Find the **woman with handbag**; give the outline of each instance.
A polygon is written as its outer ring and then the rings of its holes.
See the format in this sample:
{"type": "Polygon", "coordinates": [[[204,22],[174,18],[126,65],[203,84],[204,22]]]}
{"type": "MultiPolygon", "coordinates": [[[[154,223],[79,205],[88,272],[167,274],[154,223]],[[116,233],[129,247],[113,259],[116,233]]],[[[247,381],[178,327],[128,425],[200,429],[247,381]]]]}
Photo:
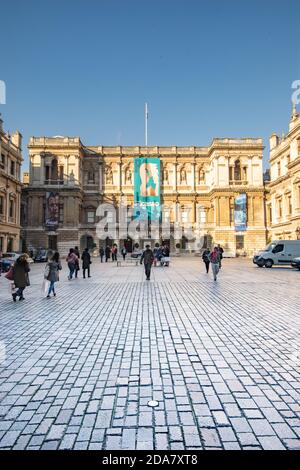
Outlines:
{"type": "Polygon", "coordinates": [[[74,273],[76,268],[76,264],[78,263],[78,258],[75,253],[75,249],[71,248],[68,255],[66,259],[67,263],[68,263],[69,273],[68,279],[71,280],[72,280],[73,276],[74,273]]]}
{"type": "Polygon", "coordinates": [[[13,267],[13,279],[15,286],[18,290],[12,294],[13,300],[15,303],[18,296],[20,301],[24,299],[23,293],[26,287],[30,285],[29,278],[28,274],[30,270],[29,264],[27,260],[28,256],[25,254],[19,257],[16,261],[13,267]]]}
{"type": "Polygon", "coordinates": [[[47,298],[51,298],[50,297],[51,292],[53,292],[53,296],[56,296],[55,287],[55,283],[59,281],[59,272],[62,268],[60,261],[60,257],[58,252],[55,252],[49,263],[47,264],[46,269],[48,272],[46,276],[45,275],[46,279],[50,282],[47,298]]]}
{"type": "Polygon", "coordinates": [[[88,248],[85,248],[81,258],[82,260],[83,278],[85,279],[86,277],[86,271],[87,269],[89,279],[91,277],[90,272],[91,257],[89,253],[88,248]]]}

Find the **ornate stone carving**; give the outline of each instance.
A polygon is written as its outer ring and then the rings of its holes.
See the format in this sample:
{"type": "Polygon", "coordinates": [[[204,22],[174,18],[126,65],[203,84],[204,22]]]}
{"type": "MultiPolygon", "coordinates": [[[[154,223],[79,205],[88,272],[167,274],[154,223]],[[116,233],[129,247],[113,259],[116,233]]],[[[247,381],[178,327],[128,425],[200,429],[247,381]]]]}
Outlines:
{"type": "Polygon", "coordinates": [[[187,179],[187,176],[185,166],[183,165],[180,171],[180,182],[181,184],[186,183],[187,179]]]}
{"type": "Polygon", "coordinates": [[[110,165],[107,165],[105,168],[105,178],[106,184],[113,184],[113,174],[112,169],[110,165]]]}

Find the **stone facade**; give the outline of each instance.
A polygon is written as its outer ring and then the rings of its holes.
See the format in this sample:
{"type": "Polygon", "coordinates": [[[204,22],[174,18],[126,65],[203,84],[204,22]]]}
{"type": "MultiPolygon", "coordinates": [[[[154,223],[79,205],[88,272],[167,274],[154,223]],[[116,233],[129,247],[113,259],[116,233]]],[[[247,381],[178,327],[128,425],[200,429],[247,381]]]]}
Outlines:
{"type": "MultiPolygon", "coordinates": [[[[161,162],[161,203],[169,209],[171,226],[177,223],[183,227],[190,225],[196,236],[203,236],[206,244],[220,243],[228,255],[234,256],[238,254],[251,256],[255,250],[264,248],[266,241],[265,190],[263,179],[262,162],[263,146],[262,139],[214,139],[209,147],[120,147],[84,146],[79,138],[59,137],[31,137],[29,144],[30,169],[29,184],[23,191],[23,216],[24,234],[28,248],[49,247],[56,248],[65,255],[69,247],[76,245],[81,247],[105,245],[96,238],[97,207],[102,203],[112,203],[116,208],[125,197],[129,207],[134,205],[134,177],[133,170],[134,158],[140,156],[159,157],[161,162]],[[59,224],[55,231],[45,230],[45,211],[46,197],[50,192],[59,193],[59,224]],[[234,207],[235,197],[245,192],[247,199],[247,230],[242,232],[236,232],[234,217],[234,207]]],[[[199,251],[195,244],[186,241],[186,237],[176,240],[171,237],[168,241],[173,252],[177,243],[182,251],[199,251]]],[[[138,241],[143,248],[145,240],[125,240],[129,249],[138,241]]],[[[110,243],[115,242],[121,247],[125,241],[117,235],[110,243]]]]}
{"type": "Polygon", "coordinates": [[[270,138],[270,172],[271,180],[269,184],[270,197],[266,206],[266,210],[271,220],[271,239],[300,239],[300,117],[296,110],[296,106],[293,106],[293,110],[289,126],[289,130],[286,136],[283,135],[281,139],[274,133],[270,138]]]}
{"type": "Polygon", "coordinates": [[[18,131],[11,135],[4,132],[2,119],[0,117],[0,249],[3,253],[13,251],[18,251],[22,248],[20,245],[20,217],[21,189],[20,174],[22,161],[23,161],[21,152],[22,136],[18,131]]]}

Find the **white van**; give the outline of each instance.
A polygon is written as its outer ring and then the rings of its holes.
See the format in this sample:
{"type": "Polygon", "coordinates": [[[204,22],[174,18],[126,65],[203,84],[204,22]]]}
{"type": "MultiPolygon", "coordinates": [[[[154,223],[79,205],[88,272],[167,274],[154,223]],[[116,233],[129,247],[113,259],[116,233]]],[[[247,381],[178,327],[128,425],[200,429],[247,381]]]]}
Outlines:
{"type": "Polygon", "coordinates": [[[264,267],[270,268],[274,265],[291,265],[293,259],[300,256],[300,240],[275,240],[270,243],[263,251],[258,252],[258,254],[254,256],[253,261],[258,267],[264,267]]]}

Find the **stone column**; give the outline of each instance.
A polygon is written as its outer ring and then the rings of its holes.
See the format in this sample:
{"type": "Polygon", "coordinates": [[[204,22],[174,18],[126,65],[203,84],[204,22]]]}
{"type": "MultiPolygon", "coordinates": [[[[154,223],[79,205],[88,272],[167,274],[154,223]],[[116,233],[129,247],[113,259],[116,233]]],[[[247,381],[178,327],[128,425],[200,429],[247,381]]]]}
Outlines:
{"type": "Polygon", "coordinates": [[[44,156],[43,158],[40,154],[39,158],[40,162],[40,183],[43,187],[44,184],[45,178],[45,165],[44,156]]]}
{"type": "Polygon", "coordinates": [[[247,175],[248,183],[249,185],[253,185],[253,179],[252,162],[252,158],[254,157],[250,156],[248,158],[248,177],[247,175]]]}
{"type": "Polygon", "coordinates": [[[118,162],[118,190],[121,191],[122,189],[122,162],[118,162]]]}
{"type": "Polygon", "coordinates": [[[99,162],[99,191],[102,192],[103,190],[103,162],[99,162]]]}
{"type": "Polygon", "coordinates": [[[194,162],[190,165],[192,165],[192,191],[195,191],[196,185],[195,177],[196,175],[195,169],[196,163],[194,162]]]}
{"type": "Polygon", "coordinates": [[[217,227],[219,226],[219,197],[216,197],[215,200],[215,216],[214,216],[216,228],[217,227]]]}
{"type": "Polygon", "coordinates": [[[173,183],[173,190],[177,192],[177,170],[178,164],[176,161],[173,165],[174,176],[173,183]]]}

